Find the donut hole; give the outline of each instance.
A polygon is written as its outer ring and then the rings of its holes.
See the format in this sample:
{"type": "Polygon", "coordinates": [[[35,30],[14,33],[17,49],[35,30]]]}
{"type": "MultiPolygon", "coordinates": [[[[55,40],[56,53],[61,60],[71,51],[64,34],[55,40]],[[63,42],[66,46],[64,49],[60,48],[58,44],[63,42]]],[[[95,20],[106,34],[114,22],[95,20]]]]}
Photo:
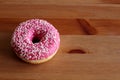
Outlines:
{"type": "Polygon", "coordinates": [[[33,43],[39,43],[40,42],[40,38],[38,36],[34,36],[32,40],[33,43]]]}
{"type": "Polygon", "coordinates": [[[45,35],[46,35],[46,31],[42,30],[37,30],[39,31],[35,30],[33,31],[35,32],[30,32],[31,36],[30,34],[30,42],[31,40],[33,44],[38,43],[43,40],[45,35]]]}

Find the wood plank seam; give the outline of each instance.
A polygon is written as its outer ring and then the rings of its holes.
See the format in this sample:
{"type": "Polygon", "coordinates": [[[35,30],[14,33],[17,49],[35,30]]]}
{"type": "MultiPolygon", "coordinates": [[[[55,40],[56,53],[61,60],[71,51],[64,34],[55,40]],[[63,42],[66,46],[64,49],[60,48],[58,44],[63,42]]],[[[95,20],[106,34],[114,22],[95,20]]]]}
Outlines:
{"type": "Polygon", "coordinates": [[[77,19],[78,22],[85,32],[89,35],[96,35],[98,33],[97,30],[88,23],[87,20],[83,19],[77,19]]]}

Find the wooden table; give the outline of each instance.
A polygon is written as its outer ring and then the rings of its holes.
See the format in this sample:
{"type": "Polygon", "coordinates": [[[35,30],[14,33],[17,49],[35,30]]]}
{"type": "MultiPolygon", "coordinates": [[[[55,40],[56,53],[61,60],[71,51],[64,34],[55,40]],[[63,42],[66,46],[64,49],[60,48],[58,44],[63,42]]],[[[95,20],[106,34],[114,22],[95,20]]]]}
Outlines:
{"type": "Polygon", "coordinates": [[[90,0],[92,1],[86,0],[56,0],[58,1],[50,0],[29,0],[31,1],[25,0],[0,0],[0,80],[120,80],[120,25],[120,4],[119,6],[120,1],[118,0],[90,0]],[[19,59],[11,49],[10,43],[11,37],[12,34],[16,26],[21,22],[31,18],[41,18],[46,20],[53,24],[58,30],[60,32],[61,36],[61,44],[59,49],[55,57],[51,60],[45,63],[38,65],[34,65],[26,63],[19,59]]]}

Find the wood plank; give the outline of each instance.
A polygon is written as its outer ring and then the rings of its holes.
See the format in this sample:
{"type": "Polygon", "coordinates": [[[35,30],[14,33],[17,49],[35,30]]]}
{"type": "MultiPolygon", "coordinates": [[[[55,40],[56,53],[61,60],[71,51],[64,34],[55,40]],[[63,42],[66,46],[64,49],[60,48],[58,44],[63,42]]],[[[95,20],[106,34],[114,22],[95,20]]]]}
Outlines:
{"type": "MultiPolygon", "coordinates": [[[[52,24],[57,28],[61,35],[83,35],[87,34],[79,24],[77,20],[75,19],[44,19],[46,20],[52,24]]],[[[30,18],[3,18],[5,19],[0,19],[0,32],[7,32],[12,31],[13,32],[16,26],[17,27],[19,24],[20,23],[29,19],[30,18]]]]}
{"type": "MultiPolygon", "coordinates": [[[[44,18],[44,20],[46,20],[52,24],[57,28],[61,35],[120,35],[120,20],[112,19],[52,19],[44,18]]],[[[19,23],[29,19],[30,18],[0,18],[0,32],[5,32],[14,31],[15,28],[19,23]]]]}
{"type": "Polygon", "coordinates": [[[90,35],[95,35],[99,32],[92,26],[91,25],[88,21],[89,20],[83,19],[78,19],[77,18],[78,22],[85,32],[90,35]]]}
{"type": "Polygon", "coordinates": [[[77,5],[85,3],[94,3],[94,4],[98,3],[96,4],[101,3],[99,4],[103,3],[101,4],[107,4],[105,3],[110,4],[108,3],[112,4],[110,3],[115,4],[119,4],[120,2],[120,0],[11,0],[13,1],[9,0],[0,0],[0,4],[14,4],[12,5],[17,4],[46,4],[59,5],[77,5]]]}
{"type": "Polygon", "coordinates": [[[14,5],[10,4],[1,4],[0,7],[0,18],[60,18],[64,19],[62,18],[70,19],[83,18],[100,19],[120,19],[120,5],[118,4],[88,4],[72,5],[42,5],[36,4],[32,5],[28,4],[18,4],[14,5]]]}
{"type": "Polygon", "coordinates": [[[56,56],[51,60],[43,64],[39,65],[33,65],[25,63],[16,57],[15,53],[13,53],[10,47],[10,44],[11,32],[9,33],[0,33],[0,45],[1,43],[0,50],[0,79],[4,80],[8,79],[6,80],[28,80],[26,79],[33,80],[39,80],[43,79],[48,80],[68,80],[66,79],[73,80],[81,80],[79,79],[86,80],[114,80],[112,79],[119,80],[120,78],[120,63],[119,65],[120,57],[120,52],[119,48],[120,44],[120,36],[76,36],[75,35],[71,36],[72,35],[65,36],[61,36],[61,45],[59,50],[56,56]],[[83,49],[87,52],[88,51],[90,52],[85,54],[75,53],[69,54],[68,51],[74,49],[83,49]]]}
{"type": "Polygon", "coordinates": [[[100,35],[120,35],[120,20],[111,20],[109,19],[110,20],[106,19],[95,20],[91,19],[86,21],[98,32],[95,34],[100,35]]]}
{"type": "Polygon", "coordinates": [[[82,27],[81,27],[76,19],[44,19],[46,20],[53,24],[58,30],[59,31],[61,35],[86,35],[87,34],[82,27]]]}

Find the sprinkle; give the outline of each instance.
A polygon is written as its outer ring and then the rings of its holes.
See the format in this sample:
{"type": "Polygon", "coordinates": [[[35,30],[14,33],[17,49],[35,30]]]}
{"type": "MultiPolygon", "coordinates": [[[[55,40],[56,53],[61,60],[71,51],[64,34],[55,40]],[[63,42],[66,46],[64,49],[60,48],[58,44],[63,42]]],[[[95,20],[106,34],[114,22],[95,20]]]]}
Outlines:
{"type": "Polygon", "coordinates": [[[12,41],[11,39],[11,44],[15,52],[16,53],[22,57],[23,58],[27,60],[39,60],[47,58],[52,55],[56,51],[59,46],[60,42],[59,34],[58,32],[53,25],[44,20],[36,19],[32,19],[21,23],[20,24],[15,30],[13,34],[12,41]],[[40,41],[35,43],[32,42],[32,41],[34,37],[39,38],[40,41]]]}

